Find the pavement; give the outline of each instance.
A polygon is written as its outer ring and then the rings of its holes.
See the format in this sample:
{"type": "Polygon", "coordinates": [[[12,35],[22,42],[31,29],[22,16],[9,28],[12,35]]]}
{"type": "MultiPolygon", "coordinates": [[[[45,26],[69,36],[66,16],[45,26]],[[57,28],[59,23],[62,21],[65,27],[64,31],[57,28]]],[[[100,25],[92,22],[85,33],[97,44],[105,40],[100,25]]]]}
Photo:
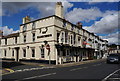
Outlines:
{"type": "Polygon", "coordinates": [[[5,80],[12,81],[37,81],[35,80],[39,81],[45,79],[43,80],[47,80],[49,79],[50,81],[53,80],[69,80],[74,81],[72,80],[85,81],[120,81],[120,79],[118,77],[114,77],[117,76],[119,74],[120,66],[120,65],[116,64],[107,64],[105,60],[106,59],[101,59],[97,60],[93,61],[93,60],[81,62],[82,63],[75,63],[75,66],[74,63],[62,64],[61,66],[59,65],[53,65],[56,67],[51,66],[48,68],[43,67],[37,68],[27,69],[21,70],[5,75],[1,76],[3,77],[3,81],[5,80]],[[112,78],[113,80],[110,79],[112,78]],[[119,80],[114,80],[117,79],[119,80]],[[51,67],[53,68],[50,68],[51,67]]]}

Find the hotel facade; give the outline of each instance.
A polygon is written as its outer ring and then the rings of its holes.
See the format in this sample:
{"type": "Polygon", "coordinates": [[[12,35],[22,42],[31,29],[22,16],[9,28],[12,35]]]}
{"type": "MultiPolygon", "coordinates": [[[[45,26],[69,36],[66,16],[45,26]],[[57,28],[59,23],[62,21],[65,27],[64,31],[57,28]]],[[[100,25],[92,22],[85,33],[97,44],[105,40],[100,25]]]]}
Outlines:
{"type": "Polygon", "coordinates": [[[63,13],[63,7],[61,2],[57,2],[56,4],[55,11],[55,15],[54,15],[47,17],[46,17],[32,21],[31,21],[29,16],[27,16],[24,18],[23,19],[23,24],[20,25],[20,31],[17,33],[15,33],[5,36],[2,35],[3,32],[1,30],[0,35],[0,54],[2,58],[2,59],[6,59],[18,61],[30,61],[47,62],[51,61],[51,63],[60,64],[62,64],[68,62],[77,62],[85,60],[94,59],[98,59],[102,58],[103,54],[107,52],[107,47],[108,41],[104,40],[82,28],[82,23],[78,22],[75,26],[75,24],[73,24],[64,18],[63,13]]]}

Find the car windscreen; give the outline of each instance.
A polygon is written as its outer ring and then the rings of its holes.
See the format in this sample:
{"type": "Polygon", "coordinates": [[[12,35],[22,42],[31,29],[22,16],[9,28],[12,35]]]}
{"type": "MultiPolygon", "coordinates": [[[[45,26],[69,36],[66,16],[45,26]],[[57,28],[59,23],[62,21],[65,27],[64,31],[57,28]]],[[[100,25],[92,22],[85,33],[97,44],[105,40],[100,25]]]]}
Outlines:
{"type": "Polygon", "coordinates": [[[118,59],[118,55],[112,54],[110,54],[109,57],[117,57],[118,59]]]}

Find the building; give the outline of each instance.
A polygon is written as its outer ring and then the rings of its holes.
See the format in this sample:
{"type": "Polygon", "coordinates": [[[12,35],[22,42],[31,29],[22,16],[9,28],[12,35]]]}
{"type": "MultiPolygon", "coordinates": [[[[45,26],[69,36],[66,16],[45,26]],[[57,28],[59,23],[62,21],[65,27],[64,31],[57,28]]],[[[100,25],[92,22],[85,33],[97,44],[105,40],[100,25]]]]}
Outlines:
{"type": "Polygon", "coordinates": [[[120,45],[112,44],[108,46],[108,52],[109,54],[114,53],[120,53],[120,45]]]}
{"type": "Polygon", "coordinates": [[[78,62],[84,60],[90,59],[94,59],[94,58],[98,59],[102,57],[102,55],[101,51],[105,52],[106,49],[107,51],[106,45],[108,42],[101,39],[97,36],[93,34],[82,28],[82,23],[78,22],[76,25],[72,23],[65,19],[64,20],[63,11],[63,7],[61,2],[57,2],[56,5],[55,11],[55,15],[54,15],[47,17],[46,17],[32,21],[31,21],[29,16],[27,16],[24,18],[23,19],[23,24],[20,25],[20,29],[19,33],[16,33],[5,36],[2,36],[1,43],[1,51],[2,59],[8,59],[18,61],[32,61],[45,62],[49,62],[57,64],[60,64],[68,62],[78,62]]]}

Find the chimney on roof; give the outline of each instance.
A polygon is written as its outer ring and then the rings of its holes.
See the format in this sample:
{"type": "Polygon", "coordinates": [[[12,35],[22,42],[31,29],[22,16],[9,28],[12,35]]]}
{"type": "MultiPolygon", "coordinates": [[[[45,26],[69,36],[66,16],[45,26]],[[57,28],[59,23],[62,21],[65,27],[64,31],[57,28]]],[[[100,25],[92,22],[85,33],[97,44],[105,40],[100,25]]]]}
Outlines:
{"type": "Polygon", "coordinates": [[[23,24],[27,23],[31,21],[30,16],[27,16],[23,18],[23,24]]]}
{"type": "Polygon", "coordinates": [[[0,30],[0,38],[2,38],[3,34],[3,32],[4,31],[0,30]]]}
{"type": "Polygon", "coordinates": [[[82,28],[82,23],[81,22],[77,22],[76,26],[77,25],[81,30],[82,28]]]}
{"type": "Polygon", "coordinates": [[[64,18],[63,13],[63,9],[62,2],[57,2],[56,4],[55,11],[55,15],[61,18],[64,18]]]}

